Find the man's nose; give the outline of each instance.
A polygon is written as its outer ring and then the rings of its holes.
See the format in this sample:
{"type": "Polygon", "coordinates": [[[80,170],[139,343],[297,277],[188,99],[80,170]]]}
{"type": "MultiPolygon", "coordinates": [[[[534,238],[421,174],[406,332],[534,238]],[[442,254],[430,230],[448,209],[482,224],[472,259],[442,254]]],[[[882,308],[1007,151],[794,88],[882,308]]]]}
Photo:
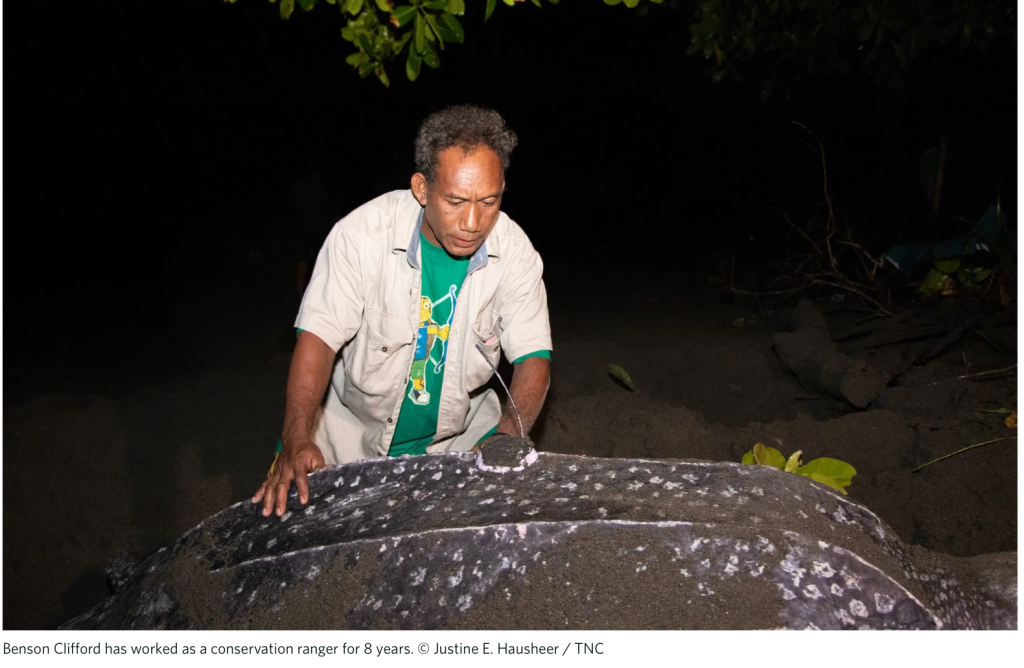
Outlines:
{"type": "Polygon", "coordinates": [[[479,230],[480,213],[476,206],[470,206],[467,215],[463,221],[462,231],[469,232],[475,232],[479,230]]]}

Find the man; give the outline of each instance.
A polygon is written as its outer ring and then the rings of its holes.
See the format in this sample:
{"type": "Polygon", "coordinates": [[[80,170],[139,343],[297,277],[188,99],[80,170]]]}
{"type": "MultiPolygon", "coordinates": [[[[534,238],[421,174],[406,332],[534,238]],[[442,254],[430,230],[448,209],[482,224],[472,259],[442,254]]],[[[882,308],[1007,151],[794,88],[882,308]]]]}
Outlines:
{"type": "Polygon", "coordinates": [[[282,447],[274,470],[252,499],[268,514],[283,515],[289,487],[294,479],[301,504],[308,501],[307,473],[326,466],[368,458],[449,451],[469,451],[494,434],[518,434],[518,423],[507,407],[503,414],[495,391],[481,389],[493,373],[477,346],[496,364],[502,349],[514,365],[511,392],[526,431],[534,425],[549,386],[551,341],[541,261],[522,229],[500,210],[505,171],[517,139],[496,111],[461,105],[431,115],[420,128],[415,145],[416,169],[409,191],[394,191],[363,205],[336,224],[320,252],[295,324],[299,331],[288,381],[282,447]]]}

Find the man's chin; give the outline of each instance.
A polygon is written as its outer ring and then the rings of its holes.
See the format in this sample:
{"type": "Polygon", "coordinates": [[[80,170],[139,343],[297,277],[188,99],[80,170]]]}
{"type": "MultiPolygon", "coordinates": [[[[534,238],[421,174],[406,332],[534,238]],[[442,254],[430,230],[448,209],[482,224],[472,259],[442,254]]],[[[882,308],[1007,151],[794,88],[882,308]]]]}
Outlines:
{"type": "Polygon", "coordinates": [[[473,255],[479,248],[481,244],[476,244],[469,246],[461,245],[452,240],[449,239],[443,244],[446,251],[451,255],[457,257],[464,257],[473,255]]]}

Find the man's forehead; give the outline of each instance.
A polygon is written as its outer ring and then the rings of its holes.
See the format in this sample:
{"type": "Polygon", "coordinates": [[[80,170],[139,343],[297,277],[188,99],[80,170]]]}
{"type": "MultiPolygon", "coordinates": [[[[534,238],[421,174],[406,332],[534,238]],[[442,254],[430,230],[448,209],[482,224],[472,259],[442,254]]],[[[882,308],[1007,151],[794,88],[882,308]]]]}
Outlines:
{"type": "Polygon", "coordinates": [[[489,147],[483,146],[466,151],[460,147],[452,147],[442,152],[438,172],[437,184],[445,190],[470,188],[471,189],[495,189],[500,190],[503,176],[503,171],[497,155],[489,147]]]}

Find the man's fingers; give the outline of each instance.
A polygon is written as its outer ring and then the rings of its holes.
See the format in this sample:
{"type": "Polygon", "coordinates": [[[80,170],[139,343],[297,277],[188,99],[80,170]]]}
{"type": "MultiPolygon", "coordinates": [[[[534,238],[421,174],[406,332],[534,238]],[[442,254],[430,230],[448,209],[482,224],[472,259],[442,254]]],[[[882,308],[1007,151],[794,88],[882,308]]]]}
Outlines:
{"type": "Polygon", "coordinates": [[[263,508],[262,512],[263,516],[269,516],[272,512],[274,500],[274,492],[279,476],[275,475],[266,481],[263,488],[263,508]]]}
{"type": "Polygon", "coordinates": [[[295,482],[300,503],[304,505],[308,502],[309,494],[308,487],[308,483],[305,470],[300,469],[296,471],[295,482]]]}
{"type": "Polygon", "coordinates": [[[281,481],[276,485],[275,490],[276,503],[275,506],[276,513],[279,517],[284,514],[286,508],[287,496],[293,476],[289,474],[287,482],[281,481]]]}

